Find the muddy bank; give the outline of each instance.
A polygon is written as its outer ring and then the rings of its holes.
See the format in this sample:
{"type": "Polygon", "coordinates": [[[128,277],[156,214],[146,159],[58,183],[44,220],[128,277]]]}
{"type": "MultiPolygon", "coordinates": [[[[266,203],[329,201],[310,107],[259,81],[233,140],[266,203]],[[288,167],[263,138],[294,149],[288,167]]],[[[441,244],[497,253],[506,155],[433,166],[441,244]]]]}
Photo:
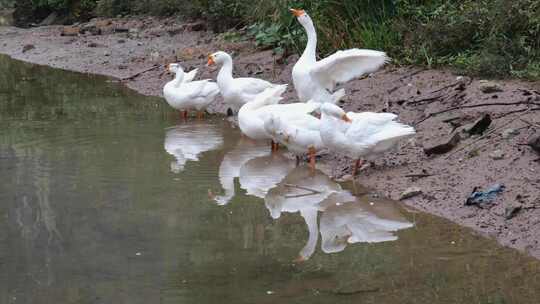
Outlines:
{"type": "MultiPolygon", "coordinates": [[[[360,111],[387,111],[399,114],[401,121],[415,125],[418,133],[414,140],[362,171],[357,180],[364,185],[397,200],[407,188],[418,187],[422,193],[402,201],[409,206],[444,217],[498,240],[501,244],[520,249],[540,259],[540,156],[523,144],[535,135],[540,135],[540,84],[515,81],[499,81],[488,83],[466,77],[460,78],[448,71],[425,70],[411,67],[399,68],[390,66],[370,77],[350,82],[345,86],[348,94],[341,105],[347,110],[360,111]],[[476,186],[485,189],[497,183],[505,185],[505,190],[489,204],[465,206],[465,201],[476,186]],[[432,152],[440,152],[446,148],[450,152],[427,155],[424,150],[447,141],[453,137],[455,141],[432,152]],[[466,126],[489,113],[491,122],[484,120],[474,129],[466,126]],[[519,210],[511,217],[504,213],[519,210]],[[461,135],[459,141],[454,137],[457,132],[461,135]]],[[[108,75],[143,94],[160,96],[163,84],[170,79],[163,68],[166,63],[180,61],[187,70],[198,67],[202,78],[215,77],[217,71],[204,66],[207,54],[219,49],[234,53],[237,76],[255,75],[278,83],[290,83],[290,73],[296,57],[277,58],[269,51],[257,51],[250,40],[242,40],[242,34],[235,36],[235,43],[206,31],[204,24],[197,23],[183,24],[171,19],[146,19],[101,20],[69,28],[53,26],[25,30],[9,27],[0,28],[0,52],[21,60],[79,72],[108,75]]],[[[321,158],[330,164],[332,174],[337,178],[346,179],[351,170],[352,160],[321,153],[321,158]]],[[[292,84],[287,93],[288,98],[294,98],[292,84]]],[[[213,110],[224,110],[218,106],[213,110]]]]}

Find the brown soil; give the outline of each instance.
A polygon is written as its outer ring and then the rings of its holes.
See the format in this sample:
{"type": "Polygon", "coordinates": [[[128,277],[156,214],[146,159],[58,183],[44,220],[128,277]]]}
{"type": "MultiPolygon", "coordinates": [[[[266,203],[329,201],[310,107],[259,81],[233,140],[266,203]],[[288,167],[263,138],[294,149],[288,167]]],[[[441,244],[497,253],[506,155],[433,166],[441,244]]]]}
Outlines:
{"type": "MultiPolygon", "coordinates": [[[[423,194],[404,200],[405,204],[426,212],[441,216],[497,239],[501,244],[520,249],[540,259],[540,156],[522,144],[535,135],[540,135],[540,110],[508,114],[513,111],[540,108],[539,84],[516,81],[495,81],[501,92],[483,93],[480,88],[485,85],[481,81],[465,77],[459,85],[455,74],[448,71],[428,70],[412,67],[388,67],[370,77],[349,82],[345,87],[348,93],[342,105],[348,111],[388,111],[398,114],[402,122],[416,124],[418,134],[412,141],[360,173],[358,181],[396,200],[405,189],[413,186],[421,188],[423,194]],[[423,150],[449,138],[455,126],[466,125],[487,112],[493,120],[486,133],[496,130],[487,136],[474,136],[464,139],[450,152],[439,155],[426,156],[423,150]],[[481,207],[463,205],[475,186],[484,189],[495,183],[505,184],[506,188],[491,204],[481,207]],[[490,105],[457,109],[436,115],[418,124],[428,114],[456,107],[479,105],[484,103],[508,105],[490,105]],[[512,219],[505,219],[505,208],[520,205],[521,209],[512,219]],[[511,128],[518,130],[519,134],[506,139],[501,134],[511,128]],[[488,155],[496,150],[505,156],[496,160],[488,155]],[[529,103],[509,105],[516,102],[529,103]]],[[[252,41],[232,43],[204,30],[204,24],[181,24],[172,19],[137,19],[101,20],[82,25],[93,30],[100,29],[101,35],[83,34],[62,37],[63,27],[54,26],[35,28],[27,30],[10,27],[0,27],[0,52],[25,61],[74,71],[112,76],[143,94],[160,96],[163,84],[170,79],[163,68],[166,63],[178,61],[187,69],[199,68],[201,78],[215,78],[216,70],[205,67],[206,55],[218,49],[231,52],[235,59],[235,69],[239,76],[253,75],[278,83],[290,83],[291,69],[297,57],[292,56],[284,60],[289,64],[276,64],[281,61],[270,52],[256,50],[252,41]],[[160,67],[131,77],[156,65],[160,67]]],[[[320,156],[329,164],[335,177],[347,179],[351,169],[352,160],[324,153],[320,156]]],[[[285,99],[295,100],[292,84],[285,99]]],[[[219,103],[212,111],[224,111],[219,103]]]]}

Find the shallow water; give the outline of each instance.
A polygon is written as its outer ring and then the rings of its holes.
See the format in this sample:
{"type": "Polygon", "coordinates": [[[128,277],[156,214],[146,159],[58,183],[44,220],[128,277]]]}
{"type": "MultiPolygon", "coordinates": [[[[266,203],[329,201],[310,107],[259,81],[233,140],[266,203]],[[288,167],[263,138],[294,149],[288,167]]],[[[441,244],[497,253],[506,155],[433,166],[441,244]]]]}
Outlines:
{"type": "Polygon", "coordinates": [[[286,154],[269,154],[269,147],[240,138],[238,131],[221,119],[184,122],[159,99],[143,97],[105,79],[25,64],[0,56],[0,234],[0,303],[466,303],[540,303],[540,266],[537,261],[441,219],[420,213],[406,211],[399,205],[365,192],[360,185],[337,184],[321,171],[311,172],[304,166],[296,167],[286,154]]]}

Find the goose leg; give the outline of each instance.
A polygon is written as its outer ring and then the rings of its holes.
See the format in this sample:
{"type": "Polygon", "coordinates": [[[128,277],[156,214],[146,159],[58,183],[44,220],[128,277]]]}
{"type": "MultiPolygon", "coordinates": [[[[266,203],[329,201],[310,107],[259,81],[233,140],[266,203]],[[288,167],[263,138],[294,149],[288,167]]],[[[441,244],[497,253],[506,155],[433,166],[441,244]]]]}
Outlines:
{"type": "Polygon", "coordinates": [[[359,170],[362,166],[364,162],[363,160],[359,159],[357,160],[356,160],[353,170],[352,175],[353,177],[356,176],[359,170]]]}
{"type": "Polygon", "coordinates": [[[309,163],[312,170],[315,170],[315,163],[316,159],[315,158],[316,152],[315,148],[311,147],[310,146],[308,153],[309,151],[309,163]]]}
{"type": "Polygon", "coordinates": [[[271,151],[274,152],[278,151],[279,147],[279,143],[275,142],[272,139],[271,144],[271,151]]]}
{"type": "Polygon", "coordinates": [[[300,156],[296,155],[296,167],[298,167],[300,163],[301,159],[300,160],[300,156]]]}

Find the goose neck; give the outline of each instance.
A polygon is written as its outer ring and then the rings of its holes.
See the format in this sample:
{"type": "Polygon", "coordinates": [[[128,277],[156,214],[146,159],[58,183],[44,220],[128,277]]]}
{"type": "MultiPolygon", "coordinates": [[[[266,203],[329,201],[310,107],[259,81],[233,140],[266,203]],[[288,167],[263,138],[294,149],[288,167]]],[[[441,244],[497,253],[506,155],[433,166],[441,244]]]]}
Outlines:
{"type": "Polygon", "coordinates": [[[304,59],[308,59],[314,61],[316,60],[316,56],[317,38],[316,30],[312,22],[308,22],[307,24],[303,25],[303,26],[306,31],[308,40],[307,43],[306,47],[302,55],[303,60],[304,59]]]}
{"type": "Polygon", "coordinates": [[[177,88],[182,84],[184,77],[184,72],[182,71],[177,71],[175,75],[175,77],[173,81],[173,86],[177,88]]]}
{"type": "Polygon", "coordinates": [[[233,63],[231,58],[227,58],[224,62],[218,74],[217,79],[218,83],[224,84],[229,83],[233,80],[233,73],[232,75],[233,69],[233,63]]]}

